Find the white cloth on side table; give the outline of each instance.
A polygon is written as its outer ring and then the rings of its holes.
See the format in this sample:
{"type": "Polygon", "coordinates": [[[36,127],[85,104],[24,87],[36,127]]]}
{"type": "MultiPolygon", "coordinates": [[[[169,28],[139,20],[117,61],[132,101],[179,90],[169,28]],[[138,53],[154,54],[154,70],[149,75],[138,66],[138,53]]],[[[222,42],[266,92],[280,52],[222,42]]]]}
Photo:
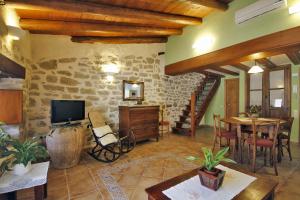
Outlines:
{"type": "Polygon", "coordinates": [[[47,182],[47,175],[49,166],[49,162],[42,162],[44,163],[40,163],[34,164],[32,165],[32,169],[27,173],[25,175],[19,176],[15,175],[10,171],[9,171],[2,175],[0,179],[0,194],[5,193],[11,192],[19,190],[33,187],[46,184],[47,182]]]}
{"type": "Polygon", "coordinates": [[[216,191],[207,188],[201,185],[199,175],[195,176],[168,189],[163,191],[166,196],[173,200],[221,200],[219,199],[226,200],[230,200],[251,184],[256,178],[240,172],[218,164],[217,168],[226,171],[222,186],[216,191]]]}

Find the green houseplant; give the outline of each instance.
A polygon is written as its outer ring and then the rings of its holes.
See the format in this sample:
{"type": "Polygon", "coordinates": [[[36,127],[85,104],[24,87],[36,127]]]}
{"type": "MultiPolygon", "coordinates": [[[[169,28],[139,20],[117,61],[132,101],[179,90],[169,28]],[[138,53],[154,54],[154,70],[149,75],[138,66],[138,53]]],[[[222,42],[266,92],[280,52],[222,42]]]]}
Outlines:
{"type": "Polygon", "coordinates": [[[234,163],[236,162],[232,160],[225,157],[225,156],[229,149],[229,147],[225,147],[227,148],[224,148],[219,151],[214,155],[211,149],[206,148],[202,148],[202,150],[204,154],[204,160],[203,165],[199,170],[199,177],[202,185],[209,188],[214,190],[218,190],[222,184],[226,172],[215,167],[222,162],[229,162],[234,163]]]}
{"type": "Polygon", "coordinates": [[[38,142],[36,139],[28,139],[23,142],[19,141],[20,140],[10,138],[8,135],[2,132],[0,135],[1,151],[2,149],[0,156],[2,158],[7,158],[2,163],[0,167],[0,171],[3,173],[4,172],[12,169],[16,175],[22,175],[26,173],[30,170],[31,166],[31,162],[35,161],[39,158],[43,158],[47,157],[48,154],[46,148],[40,144],[38,142]]]}

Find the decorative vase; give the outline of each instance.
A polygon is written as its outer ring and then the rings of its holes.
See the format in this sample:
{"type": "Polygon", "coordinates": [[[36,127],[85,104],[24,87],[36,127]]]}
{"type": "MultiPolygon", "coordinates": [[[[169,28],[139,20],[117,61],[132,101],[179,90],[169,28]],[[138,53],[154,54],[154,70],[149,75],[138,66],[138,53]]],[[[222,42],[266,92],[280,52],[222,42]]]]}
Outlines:
{"type": "Polygon", "coordinates": [[[14,165],[13,170],[13,174],[20,176],[24,175],[25,174],[30,171],[32,166],[31,167],[31,162],[30,162],[26,165],[28,166],[24,166],[24,164],[18,164],[14,165]]]}
{"type": "Polygon", "coordinates": [[[201,184],[206,187],[208,188],[216,191],[217,190],[220,188],[223,182],[225,174],[225,171],[215,168],[214,171],[208,171],[203,167],[199,169],[198,173],[200,180],[201,184]]]}
{"type": "Polygon", "coordinates": [[[63,169],[70,168],[77,165],[79,163],[82,150],[83,149],[84,141],[83,129],[81,127],[77,127],[69,126],[71,127],[67,127],[55,128],[50,135],[46,137],[46,141],[47,149],[49,153],[53,167],[59,169],[63,169]]]}

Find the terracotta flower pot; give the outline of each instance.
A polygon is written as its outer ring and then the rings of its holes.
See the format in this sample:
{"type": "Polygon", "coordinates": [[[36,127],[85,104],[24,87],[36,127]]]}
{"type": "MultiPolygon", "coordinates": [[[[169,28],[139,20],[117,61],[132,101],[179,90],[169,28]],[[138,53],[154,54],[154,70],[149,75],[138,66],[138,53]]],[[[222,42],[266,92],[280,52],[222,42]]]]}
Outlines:
{"type": "Polygon", "coordinates": [[[198,172],[201,184],[206,187],[213,190],[218,190],[221,186],[222,185],[225,174],[225,171],[215,168],[214,171],[208,171],[203,167],[201,168],[200,168],[198,172]]]}

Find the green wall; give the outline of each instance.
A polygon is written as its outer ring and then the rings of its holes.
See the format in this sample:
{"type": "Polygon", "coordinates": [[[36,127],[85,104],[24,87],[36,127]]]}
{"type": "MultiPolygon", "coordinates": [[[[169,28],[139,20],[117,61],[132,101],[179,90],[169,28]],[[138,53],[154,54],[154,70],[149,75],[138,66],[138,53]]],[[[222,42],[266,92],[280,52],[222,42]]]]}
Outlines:
{"type": "MultiPolygon", "coordinates": [[[[237,77],[227,76],[221,80],[221,83],[219,88],[218,89],[216,94],[213,98],[205,114],[204,120],[204,124],[211,125],[212,127],[213,123],[213,114],[219,114],[224,117],[224,79],[234,78],[238,78],[237,77]]],[[[299,77],[298,77],[300,66],[296,66],[292,65],[292,81],[291,79],[292,87],[292,91],[293,89],[293,85],[295,85],[298,89],[297,93],[293,93],[293,90],[292,93],[292,97],[291,101],[292,109],[291,107],[292,112],[292,116],[294,116],[295,117],[292,130],[292,136],[291,134],[292,141],[297,142],[298,142],[299,130],[299,117],[298,113],[296,113],[294,113],[295,109],[299,113],[299,77]]],[[[243,112],[245,107],[245,72],[241,71],[239,78],[240,80],[239,101],[240,99],[239,110],[241,112],[243,112]]]]}
{"type": "Polygon", "coordinates": [[[166,46],[166,64],[170,64],[175,62],[193,57],[213,51],[261,36],[269,34],[290,28],[300,26],[300,14],[289,15],[288,11],[288,7],[297,3],[300,3],[300,0],[287,0],[287,7],[272,11],[256,18],[255,18],[236,26],[234,16],[235,11],[248,5],[256,1],[257,0],[234,0],[230,5],[229,9],[225,12],[215,12],[204,18],[202,25],[185,27],[182,36],[175,36],[169,37],[169,40],[166,46]],[[207,36],[210,36],[212,44],[208,49],[199,51],[192,48],[193,44],[200,39],[207,36]]]}

